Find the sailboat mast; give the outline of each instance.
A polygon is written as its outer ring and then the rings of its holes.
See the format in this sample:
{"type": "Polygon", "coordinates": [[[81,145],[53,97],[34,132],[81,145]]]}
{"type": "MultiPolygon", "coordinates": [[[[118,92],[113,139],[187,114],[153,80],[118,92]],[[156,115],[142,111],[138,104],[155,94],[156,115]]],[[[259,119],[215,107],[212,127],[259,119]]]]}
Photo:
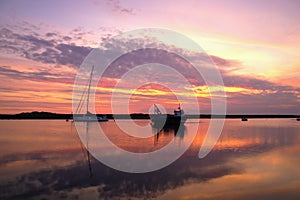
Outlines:
{"type": "Polygon", "coordinates": [[[92,70],[90,75],[88,88],[87,95],[88,95],[87,98],[87,111],[86,111],[88,115],[89,111],[88,112],[89,108],[88,110],[89,107],[89,101],[90,89],[92,77],[93,72],[94,68],[94,66],[92,66],[92,70]]]}

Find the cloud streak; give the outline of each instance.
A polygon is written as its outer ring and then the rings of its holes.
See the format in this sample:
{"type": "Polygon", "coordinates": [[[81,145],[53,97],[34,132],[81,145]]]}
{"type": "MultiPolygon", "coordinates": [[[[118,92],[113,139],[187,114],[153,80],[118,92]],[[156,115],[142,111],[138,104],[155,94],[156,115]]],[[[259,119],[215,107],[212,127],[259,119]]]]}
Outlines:
{"type": "Polygon", "coordinates": [[[74,74],[61,74],[53,73],[46,71],[41,71],[29,72],[19,71],[7,66],[0,66],[0,75],[5,77],[14,79],[15,80],[20,80],[20,81],[24,80],[28,80],[40,82],[46,82],[65,83],[72,84],[74,81],[74,74]]]}
{"type": "Polygon", "coordinates": [[[121,4],[119,0],[92,0],[92,3],[97,6],[101,5],[105,5],[113,12],[121,14],[131,15],[135,15],[136,13],[135,9],[123,6],[121,4]]]}
{"type": "Polygon", "coordinates": [[[72,38],[68,36],[63,36],[61,40],[57,40],[50,38],[57,35],[56,33],[47,33],[45,38],[38,34],[32,35],[27,35],[16,33],[11,30],[3,27],[0,31],[0,35],[1,39],[0,46],[2,53],[13,53],[19,55],[28,59],[48,64],[67,65],[71,67],[78,68],[82,62],[84,58],[88,55],[92,48],[88,47],[72,45],[72,44],[63,43],[63,41],[70,41],[72,38]]]}

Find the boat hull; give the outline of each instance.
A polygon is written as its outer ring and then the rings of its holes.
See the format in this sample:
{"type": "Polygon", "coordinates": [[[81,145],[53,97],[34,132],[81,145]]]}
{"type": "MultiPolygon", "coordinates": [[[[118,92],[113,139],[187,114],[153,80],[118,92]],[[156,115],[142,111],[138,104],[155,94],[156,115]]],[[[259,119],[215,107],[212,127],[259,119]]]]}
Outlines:
{"type": "Polygon", "coordinates": [[[80,117],[75,117],[74,120],[76,122],[104,122],[109,120],[105,117],[101,117],[89,116],[78,116],[80,117]]]}
{"type": "Polygon", "coordinates": [[[180,124],[184,124],[186,122],[187,118],[186,116],[182,116],[166,115],[154,115],[152,116],[151,117],[151,121],[153,126],[158,127],[162,127],[164,128],[169,127],[173,127],[180,126],[180,124]]]}

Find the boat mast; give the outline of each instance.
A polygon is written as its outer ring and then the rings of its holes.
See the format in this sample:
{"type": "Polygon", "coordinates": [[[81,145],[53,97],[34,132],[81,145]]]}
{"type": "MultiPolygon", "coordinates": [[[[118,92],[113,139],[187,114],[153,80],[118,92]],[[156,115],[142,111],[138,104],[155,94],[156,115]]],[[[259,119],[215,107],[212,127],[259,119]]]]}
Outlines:
{"type": "Polygon", "coordinates": [[[157,105],[155,103],[154,105],[154,113],[157,114],[162,114],[157,105]]]}
{"type": "Polygon", "coordinates": [[[94,66],[92,66],[92,70],[90,75],[88,88],[87,95],[88,95],[87,98],[87,113],[85,114],[89,114],[88,107],[89,109],[89,101],[90,89],[92,77],[93,72],[94,68],[94,66]]]}

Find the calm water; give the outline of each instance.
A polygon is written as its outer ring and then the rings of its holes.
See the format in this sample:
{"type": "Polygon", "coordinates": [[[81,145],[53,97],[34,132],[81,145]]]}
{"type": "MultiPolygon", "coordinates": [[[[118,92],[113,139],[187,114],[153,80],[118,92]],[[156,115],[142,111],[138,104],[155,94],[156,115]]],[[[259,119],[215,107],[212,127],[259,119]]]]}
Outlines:
{"type": "MultiPolygon", "coordinates": [[[[197,155],[209,124],[209,120],[201,120],[197,135],[189,150],[177,161],[165,168],[154,172],[139,174],[131,174],[117,171],[105,166],[89,155],[83,146],[72,123],[63,121],[0,121],[0,199],[148,199],[152,198],[157,199],[300,199],[300,123],[293,119],[250,119],[247,123],[239,120],[226,120],[223,132],[217,144],[211,153],[203,159],[198,159],[197,155]]],[[[101,124],[102,128],[108,132],[108,136],[112,142],[124,149],[135,152],[148,152],[161,148],[173,139],[180,145],[184,145],[191,135],[190,131],[198,124],[193,121],[188,121],[183,130],[175,135],[172,129],[162,131],[154,137],[143,139],[135,139],[124,134],[113,121],[101,124]]],[[[148,124],[147,120],[135,121],[141,126],[148,124]]],[[[109,150],[105,147],[100,147],[103,152],[109,155],[109,150]]],[[[126,125],[127,121],[121,121],[126,125]]],[[[132,131],[136,131],[133,127],[132,131]]]]}

